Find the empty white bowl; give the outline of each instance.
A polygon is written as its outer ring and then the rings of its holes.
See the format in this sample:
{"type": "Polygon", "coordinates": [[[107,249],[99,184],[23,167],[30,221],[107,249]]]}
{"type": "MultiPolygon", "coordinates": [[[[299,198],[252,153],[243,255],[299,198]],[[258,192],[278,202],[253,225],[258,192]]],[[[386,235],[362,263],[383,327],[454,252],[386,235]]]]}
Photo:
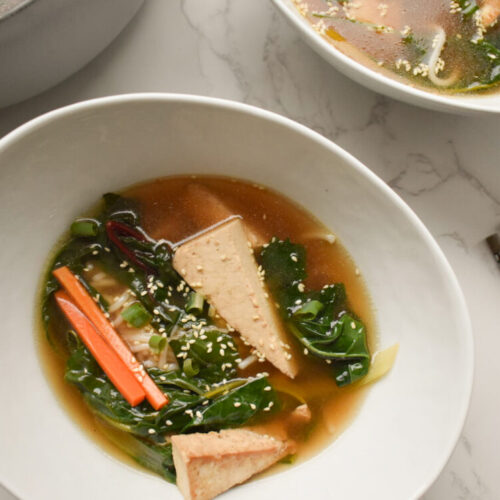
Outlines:
{"type": "Polygon", "coordinates": [[[3,238],[0,266],[0,302],[2,306],[2,334],[0,338],[0,398],[2,403],[0,434],[0,480],[22,499],[39,500],[50,498],[94,499],[181,498],[175,487],[156,477],[130,467],[107,455],[72,421],[43,374],[34,340],[37,286],[47,255],[69,222],[105,193],[147,179],[181,173],[221,174],[249,179],[275,188],[305,206],[336,233],[356,261],[366,281],[377,315],[381,348],[399,341],[400,351],[391,374],[372,387],[357,417],[337,441],[309,460],[283,472],[253,481],[228,492],[224,499],[315,498],[402,500],[419,497],[441,471],[459,436],[468,405],[472,379],[472,337],[466,306],[454,275],[435,241],[409,207],[369,170],[342,149],[316,133],[286,118],[249,106],[215,99],[180,95],[140,94],[96,99],[60,109],[29,122],[0,141],[0,230],[3,238]]]}
{"type": "Polygon", "coordinates": [[[322,37],[298,11],[292,0],[272,0],[277,8],[298,31],[305,42],[322,57],[345,75],[359,83],[375,91],[405,102],[434,110],[465,114],[483,114],[500,113],[500,87],[496,93],[454,96],[422,90],[394,79],[367,67],[346,55],[322,37]]]}

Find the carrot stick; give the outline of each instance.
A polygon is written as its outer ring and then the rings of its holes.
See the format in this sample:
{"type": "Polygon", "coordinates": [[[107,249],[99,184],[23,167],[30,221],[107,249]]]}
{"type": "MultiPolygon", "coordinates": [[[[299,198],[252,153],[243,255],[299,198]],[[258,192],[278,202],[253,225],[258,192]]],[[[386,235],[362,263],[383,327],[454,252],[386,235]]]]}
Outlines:
{"type": "Polygon", "coordinates": [[[53,274],[63,287],[74,302],[90,320],[109,345],[123,361],[126,365],[134,374],[142,386],[146,394],[147,399],[154,409],[158,410],[168,403],[168,399],[146,372],[142,366],[131,352],[126,344],[113,327],[100,308],[88,293],[75,275],[70,270],[66,265],[53,271],[53,274]]]}
{"type": "Polygon", "coordinates": [[[145,399],[145,392],[133,374],[129,369],[99,334],[92,323],[90,321],[71,300],[64,291],[60,290],[54,294],[57,303],[76,331],[83,342],[89,350],[115,387],[132,406],[136,406],[145,399]]]}

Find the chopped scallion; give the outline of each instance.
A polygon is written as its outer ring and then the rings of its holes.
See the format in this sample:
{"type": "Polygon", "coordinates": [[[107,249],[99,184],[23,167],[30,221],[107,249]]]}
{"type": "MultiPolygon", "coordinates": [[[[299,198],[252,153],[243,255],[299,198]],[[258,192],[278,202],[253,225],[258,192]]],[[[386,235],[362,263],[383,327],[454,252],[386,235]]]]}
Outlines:
{"type": "Polygon", "coordinates": [[[200,370],[198,365],[190,358],[189,358],[184,361],[183,366],[183,370],[185,374],[189,377],[193,377],[197,375],[198,374],[200,370]]]}
{"type": "Polygon", "coordinates": [[[319,301],[315,300],[312,300],[302,305],[299,309],[294,312],[294,317],[299,317],[304,320],[310,320],[314,319],[317,315],[323,308],[323,304],[319,301]]]}
{"type": "Polygon", "coordinates": [[[70,230],[72,236],[83,237],[92,237],[98,235],[98,227],[96,222],[91,220],[84,220],[76,219],[71,225],[70,230]]]}
{"type": "Polygon", "coordinates": [[[136,328],[139,328],[144,326],[150,322],[153,316],[146,310],[142,304],[138,302],[135,302],[129,306],[121,312],[121,315],[126,322],[130,325],[136,328]]]}
{"type": "Polygon", "coordinates": [[[186,306],[186,311],[189,313],[200,314],[203,310],[204,302],[205,300],[202,294],[196,292],[192,292],[189,297],[186,306]]]}
{"type": "Polygon", "coordinates": [[[156,353],[157,354],[161,352],[166,346],[166,338],[156,334],[155,334],[150,337],[149,341],[149,345],[152,351],[156,353]]]}

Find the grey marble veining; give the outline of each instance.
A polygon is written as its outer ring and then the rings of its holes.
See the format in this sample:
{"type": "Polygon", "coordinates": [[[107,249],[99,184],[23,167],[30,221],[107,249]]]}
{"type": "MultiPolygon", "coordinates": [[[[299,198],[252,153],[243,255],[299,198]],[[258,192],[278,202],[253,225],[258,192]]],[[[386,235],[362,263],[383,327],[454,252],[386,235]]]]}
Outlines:
{"type": "Polygon", "coordinates": [[[470,312],[475,334],[476,377],[469,414],[462,435],[448,464],[424,497],[428,500],[492,500],[500,498],[500,452],[498,370],[497,354],[500,350],[500,271],[482,240],[500,226],[500,117],[463,117],[433,112],[409,106],[376,94],[351,81],[333,69],[300,40],[297,34],[274,9],[268,0],[182,0],[178,1],[148,0],[139,15],[114,43],[84,69],[57,87],[33,99],[0,111],[0,136],[36,115],[70,103],[98,96],[130,92],[153,91],[190,93],[234,99],[274,111],[300,122],[334,141],[357,157],[392,187],[413,208],[436,238],[452,265],[462,286],[470,312]]]}

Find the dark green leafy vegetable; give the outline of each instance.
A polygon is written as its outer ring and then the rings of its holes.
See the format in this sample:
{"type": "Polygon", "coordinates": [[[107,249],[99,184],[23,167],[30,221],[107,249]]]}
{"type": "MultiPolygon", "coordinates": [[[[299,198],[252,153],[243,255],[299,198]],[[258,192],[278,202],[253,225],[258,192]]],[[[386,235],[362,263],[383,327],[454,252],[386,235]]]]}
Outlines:
{"type": "Polygon", "coordinates": [[[279,303],[282,316],[290,331],[305,348],[307,353],[323,359],[332,366],[337,385],[343,386],[354,382],[367,374],[370,362],[370,354],[367,346],[365,325],[348,309],[345,289],[342,284],[329,285],[318,291],[306,291],[302,282],[306,277],[306,254],[303,246],[292,243],[288,240],[282,241],[275,239],[260,251],[259,260],[265,272],[266,281],[272,294],[279,303]]]}
{"type": "Polygon", "coordinates": [[[279,409],[279,405],[276,394],[274,390],[267,391],[263,389],[270,386],[266,377],[254,379],[212,400],[211,404],[201,409],[192,421],[183,428],[183,432],[195,429],[211,430],[229,427],[237,427],[244,424],[261,411],[274,411],[279,409]]]}
{"type": "MultiPolygon", "coordinates": [[[[207,330],[201,333],[201,329],[192,328],[184,330],[182,334],[177,338],[170,340],[170,346],[176,355],[181,362],[188,357],[198,366],[199,370],[198,375],[209,383],[217,382],[225,378],[229,379],[237,376],[236,360],[239,355],[238,351],[232,339],[231,335],[216,329],[207,330]]],[[[186,323],[185,328],[190,328],[190,323],[186,323]]]]}
{"type": "Polygon", "coordinates": [[[168,481],[172,483],[176,483],[176,473],[173,461],[172,450],[172,446],[170,443],[160,444],[154,444],[145,440],[120,431],[103,420],[99,419],[100,426],[105,435],[118,447],[144,467],[151,470],[161,476],[168,481]]]}

